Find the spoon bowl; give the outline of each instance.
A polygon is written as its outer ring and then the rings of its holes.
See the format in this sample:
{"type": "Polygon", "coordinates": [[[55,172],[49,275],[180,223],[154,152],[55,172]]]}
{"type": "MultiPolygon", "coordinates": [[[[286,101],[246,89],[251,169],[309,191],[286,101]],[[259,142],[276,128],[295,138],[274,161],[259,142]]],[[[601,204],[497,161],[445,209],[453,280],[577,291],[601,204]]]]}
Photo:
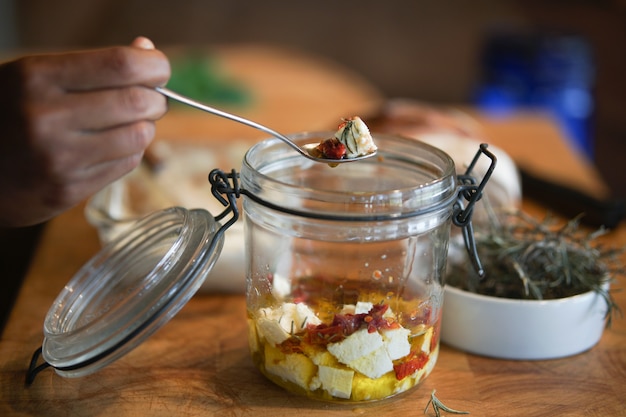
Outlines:
{"type": "Polygon", "coordinates": [[[315,149],[320,143],[313,143],[300,146],[295,143],[288,137],[276,131],[258,123],[242,117],[223,111],[207,105],[163,87],[156,87],[155,90],[169,98],[206,112],[255,128],[264,132],[281,140],[291,147],[303,156],[311,160],[332,165],[336,165],[342,163],[358,161],[372,157],[376,155],[376,151],[363,155],[355,157],[339,159],[333,159],[320,157],[316,155],[315,149]]]}

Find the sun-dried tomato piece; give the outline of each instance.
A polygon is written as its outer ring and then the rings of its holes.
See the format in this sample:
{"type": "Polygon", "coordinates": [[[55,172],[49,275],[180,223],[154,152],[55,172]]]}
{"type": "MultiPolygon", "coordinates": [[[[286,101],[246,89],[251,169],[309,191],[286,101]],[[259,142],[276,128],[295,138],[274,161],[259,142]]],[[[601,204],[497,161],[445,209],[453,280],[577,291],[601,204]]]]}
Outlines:
{"type": "Polygon", "coordinates": [[[290,337],[277,346],[282,353],[288,354],[295,353],[303,353],[303,348],[302,348],[300,340],[294,337],[290,337]]]}
{"type": "Polygon", "coordinates": [[[411,375],[425,366],[428,361],[428,356],[429,355],[422,351],[416,355],[412,352],[411,354],[412,358],[408,360],[395,365],[393,366],[397,381],[411,375]]]}
{"type": "Polygon", "coordinates": [[[308,343],[315,346],[325,346],[330,343],[336,343],[342,341],[345,337],[342,326],[340,325],[333,325],[321,324],[316,326],[311,325],[307,326],[305,335],[307,344],[308,343]]]}
{"type": "Polygon", "coordinates": [[[386,304],[377,304],[372,307],[368,313],[350,314],[334,314],[333,321],[329,324],[311,325],[306,327],[306,332],[307,342],[314,345],[325,345],[329,343],[336,343],[341,341],[363,327],[367,328],[369,333],[373,333],[379,329],[394,329],[400,327],[399,323],[392,319],[383,316],[390,306],[386,304]]]}
{"type": "Polygon", "coordinates": [[[325,158],[330,159],[342,159],[346,154],[347,150],[345,145],[336,138],[330,138],[322,141],[318,147],[319,150],[325,158]]]}
{"type": "Polygon", "coordinates": [[[389,305],[387,304],[375,304],[365,316],[363,320],[366,324],[368,329],[368,332],[371,333],[380,329],[390,329],[399,328],[400,326],[398,322],[390,318],[384,317],[384,314],[388,311],[389,305]]]}

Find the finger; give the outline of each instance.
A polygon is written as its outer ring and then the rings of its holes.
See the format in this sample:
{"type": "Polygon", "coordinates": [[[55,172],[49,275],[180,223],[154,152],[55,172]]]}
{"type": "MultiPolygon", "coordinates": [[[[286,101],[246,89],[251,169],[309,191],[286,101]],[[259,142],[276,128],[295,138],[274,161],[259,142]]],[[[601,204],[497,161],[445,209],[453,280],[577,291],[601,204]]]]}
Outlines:
{"type": "Polygon", "coordinates": [[[84,172],[89,170],[93,167],[108,163],[112,161],[121,160],[142,154],[149,145],[154,137],[155,127],[153,122],[143,121],[100,132],[75,132],[64,137],[62,141],[47,140],[38,150],[38,156],[31,170],[41,183],[68,184],[82,182],[85,176],[84,172]]]}
{"type": "Polygon", "coordinates": [[[49,207],[55,207],[63,209],[73,206],[88,197],[99,191],[107,185],[127,174],[137,167],[142,159],[143,153],[139,153],[113,160],[108,160],[98,164],[85,166],[74,171],[73,177],[66,177],[62,178],[58,181],[49,181],[43,192],[46,203],[49,207]]]}
{"type": "Polygon", "coordinates": [[[167,110],[167,101],[164,96],[150,88],[133,86],[129,87],[67,94],[62,102],[68,118],[66,122],[70,130],[93,131],[104,130],[143,120],[156,120],[163,116],[167,110]]]}
{"type": "Polygon", "coordinates": [[[150,50],[155,49],[153,42],[149,39],[145,37],[141,36],[140,36],[136,38],[135,38],[131,44],[131,46],[143,49],[150,50]]]}
{"type": "Polygon", "coordinates": [[[137,84],[152,87],[163,85],[169,80],[170,70],[169,62],[161,51],[133,47],[118,47],[89,51],[39,57],[40,75],[50,83],[55,84],[66,91],[80,91],[116,87],[123,87],[137,84]]]}
{"type": "Polygon", "coordinates": [[[103,131],[95,132],[89,132],[73,138],[76,154],[80,156],[85,162],[85,166],[90,165],[94,166],[108,162],[131,157],[138,154],[142,154],[152,141],[155,133],[155,123],[148,121],[142,121],[130,124],[103,131]]]}
{"type": "Polygon", "coordinates": [[[97,164],[89,166],[83,171],[81,180],[78,184],[82,184],[82,197],[84,198],[89,196],[103,188],[107,185],[127,174],[137,167],[143,158],[143,151],[120,158],[112,160],[107,160],[97,164]]]}

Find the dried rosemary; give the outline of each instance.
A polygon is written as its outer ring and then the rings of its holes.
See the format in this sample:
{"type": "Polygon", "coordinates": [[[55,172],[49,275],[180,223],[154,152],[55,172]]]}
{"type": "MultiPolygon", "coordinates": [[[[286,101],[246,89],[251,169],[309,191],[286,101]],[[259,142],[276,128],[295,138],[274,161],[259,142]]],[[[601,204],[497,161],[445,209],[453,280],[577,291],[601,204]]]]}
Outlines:
{"type": "Polygon", "coordinates": [[[433,390],[431,394],[430,398],[424,410],[424,414],[426,414],[429,407],[431,404],[436,416],[436,417],[440,417],[442,411],[452,414],[471,414],[466,411],[460,411],[452,409],[443,404],[435,395],[436,390],[433,390]]]}
{"type": "Polygon", "coordinates": [[[608,290],[608,284],[615,276],[624,274],[624,268],[619,259],[624,250],[606,247],[596,242],[596,238],[605,233],[605,228],[591,233],[585,233],[579,229],[579,218],[575,218],[562,226],[558,226],[554,220],[549,217],[539,221],[520,211],[503,214],[501,218],[491,214],[487,225],[476,229],[476,240],[478,252],[485,269],[487,276],[481,279],[472,269],[460,264],[451,265],[446,284],[462,289],[480,294],[506,298],[523,299],[555,299],[576,295],[593,290],[602,295],[607,304],[607,325],[610,325],[614,312],[622,313],[608,290]]]}

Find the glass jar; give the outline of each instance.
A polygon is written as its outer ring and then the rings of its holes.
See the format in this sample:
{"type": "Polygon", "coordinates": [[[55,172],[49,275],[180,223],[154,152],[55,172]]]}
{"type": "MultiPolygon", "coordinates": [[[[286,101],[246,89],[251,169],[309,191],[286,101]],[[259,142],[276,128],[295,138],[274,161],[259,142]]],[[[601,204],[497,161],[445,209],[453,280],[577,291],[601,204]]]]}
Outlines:
{"type": "MultiPolygon", "coordinates": [[[[389,135],[374,136],[379,149],[378,157],[334,167],[306,160],[275,139],[266,140],[252,147],[245,156],[240,176],[241,185],[246,191],[243,202],[247,273],[247,310],[251,353],[255,364],[266,377],[288,390],[319,399],[335,401],[367,401],[384,399],[416,387],[432,370],[438,357],[444,274],[453,209],[458,193],[454,162],[445,152],[415,140],[389,135]]],[[[331,137],[332,131],[294,135],[295,142],[308,143],[331,137]]]]}
{"type": "MultiPolygon", "coordinates": [[[[214,197],[227,208],[215,217],[205,210],[189,210],[177,207],[150,214],[108,244],[71,279],[49,310],[44,324],[44,343],[33,354],[25,382],[30,385],[38,373],[49,367],[67,378],[93,373],[133,349],[177,313],[201,285],[220,255],[226,230],[237,222],[239,215],[237,200],[243,194],[249,342],[254,362],[267,377],[288,390],[331,401],[370,401],[389,397],[415,387],[432,371],[438,355],[442,300],[442,278],[446,262],[451,222],[463,228],[466,245],[480,274],[471,227],[472,210],[495,166],[495,157],[482,147],[464,174],[456,179],[453,160],[444,152],[416,140],[386,135],[375,136],[379,149],[378,157],[333,167],[306,159],[277,139],[264,140],[247,151],[240,175],[234,169],[229,175],[216,168],[208,175],[214,197]],[[481,152],[491,157],[493,163],[477,187],[470,174],[481,152]]],[[[294,141],[306,143],[331,137],[333,132],[295,134],[294,141]]]]}

